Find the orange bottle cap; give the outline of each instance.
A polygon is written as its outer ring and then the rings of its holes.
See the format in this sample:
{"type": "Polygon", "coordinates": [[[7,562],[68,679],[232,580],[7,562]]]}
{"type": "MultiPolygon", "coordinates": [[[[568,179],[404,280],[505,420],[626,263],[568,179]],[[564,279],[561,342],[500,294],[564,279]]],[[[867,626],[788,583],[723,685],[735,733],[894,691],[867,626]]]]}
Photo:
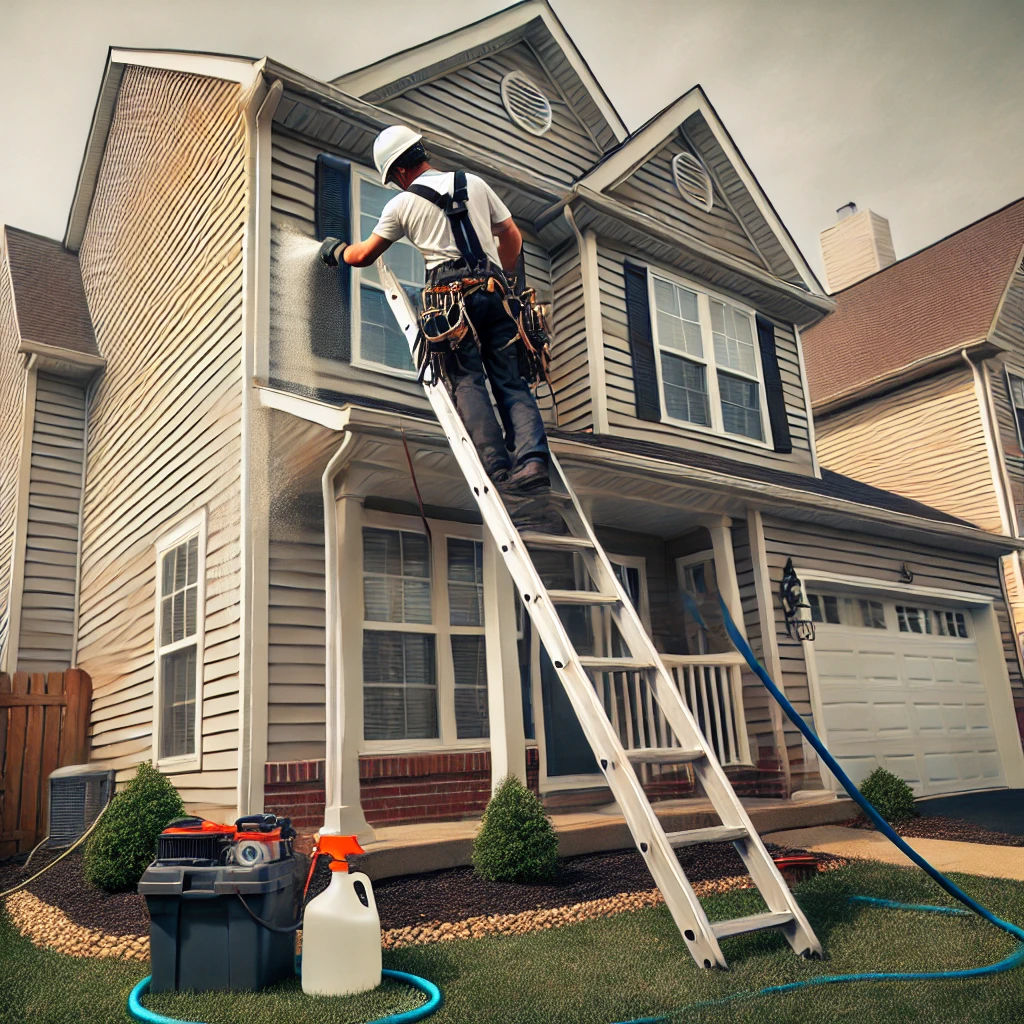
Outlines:
{"type": "Polygon", "coordinates": [[[330,870],[347,872],[349,869],[346,858],[352,854],[361,854],[365,852],[358,842],[356,836],[321,835],[317,849],[320,854],[330,854],[333,859],[330,865],[330,870]]]}

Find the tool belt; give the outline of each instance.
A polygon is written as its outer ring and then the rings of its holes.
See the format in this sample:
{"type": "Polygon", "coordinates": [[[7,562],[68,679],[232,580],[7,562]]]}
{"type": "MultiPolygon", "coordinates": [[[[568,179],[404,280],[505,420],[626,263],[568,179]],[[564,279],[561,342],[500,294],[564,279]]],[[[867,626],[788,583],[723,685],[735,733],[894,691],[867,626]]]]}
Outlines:
{"type": "Polygon", "coordinates": [[[416,357],[421,384],[429,366],[432,381],[443,380],[450,387],[447,365],[449,354],[460,346],[468,334],[480,346],[480,338],[468,312],[466,298],[481,289],[498,294],[505,311],[518,329],[508,345],[515,344],[520,375],[534,388],[545,382],[550,386],[550,334],[543,309],[533,288],[518,289],[516,279],[508,277],[493,265],[475,269],[455,262],[436,269],[422,294],[421,331],[416,357]]]}

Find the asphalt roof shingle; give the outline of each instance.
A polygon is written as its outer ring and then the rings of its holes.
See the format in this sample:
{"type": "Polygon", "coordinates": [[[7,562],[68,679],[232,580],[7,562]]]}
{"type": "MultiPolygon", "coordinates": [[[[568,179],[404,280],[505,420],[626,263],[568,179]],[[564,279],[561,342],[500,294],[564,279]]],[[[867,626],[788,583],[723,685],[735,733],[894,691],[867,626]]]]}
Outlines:
{"type": "Polygon", "coordinates": [[[77,255],[63,248],[60,242],[7,226],[4,230],[5,244],[12,282],[17,320],[21,341],[46,345],[92,356],[100,355],[85,294],[77,255]]]}
{"type": "Polygon", "coordinates": [[[1024,241],[1024,199],[1021,199],[834,295],[838,309],[804,333],[806,367],[813,403],[816,407],[855,393],[872,381],[887,377],[918,361],[987,337],[1024,241]]]}

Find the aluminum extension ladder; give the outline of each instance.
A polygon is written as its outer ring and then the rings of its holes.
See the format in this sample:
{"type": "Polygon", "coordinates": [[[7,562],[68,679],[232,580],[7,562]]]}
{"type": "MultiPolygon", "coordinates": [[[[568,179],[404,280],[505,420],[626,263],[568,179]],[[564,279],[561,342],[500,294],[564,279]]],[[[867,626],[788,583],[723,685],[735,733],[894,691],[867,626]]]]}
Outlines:
{"type": "MultiPolygon", "coordinates": [[[[431,386],[429,370],[424,389],[453,452],[560,679],[591,748],[635,841],[695,962],[704,968],[727,966],[718,939],[763,929],[780,928],[795,951],[804,956],[821,955],[821,946],[755,829],[710,746],[695,722],[596,537],[556,459],[550,459],[554,499],[560,499],[569,534],[564,536],[517,530],[501,498],[486,473],[445,385],[431,386]],[[769,910],[747,917],[710,923],[674,853],[677,849],[712,842],[732,842],[769,910]],[[625,750],[588,672],[641,672],[678,745],[625,750]],[[643,764],[690,764],[721,820],[720,825],[666,834],[646,795],[637,768],[643,764]],[[630,657],[591,657],[578,655],[558,614],[558,606],[605,606],[630,652],[630,657]],[[596,590],[554,590],[545,588],[531,556],[531,550],[571,551],[582,557],[596,590]]],[[[412,350],[419,333],[419,320],[406,293],[382,260],[377,267],[391,309],[412,350]]]]}

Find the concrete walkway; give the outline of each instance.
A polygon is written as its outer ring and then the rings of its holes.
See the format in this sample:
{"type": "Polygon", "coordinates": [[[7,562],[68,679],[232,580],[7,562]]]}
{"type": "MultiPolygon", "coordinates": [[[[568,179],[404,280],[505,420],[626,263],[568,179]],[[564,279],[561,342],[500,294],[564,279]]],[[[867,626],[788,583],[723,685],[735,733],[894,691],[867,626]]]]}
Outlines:
{"type": "MultiPolygon", "coordinates": [[[[905,842],[942,872],[956,872],[1024,881],[1024,847],[993,846],[974,843],[908,837],[905,842]]],[[[850,858],[874,860],[896,865],[909,865],[913,863],[886,838],[875,832],[833,825],[815,827],[776,832],[764,836],[766,841],[850,858]]]]}
{"type": "MultiPolygon", "coordinates": [[[[480,817],[457,821],[376,827],[376,841],[364,845],[365,855],[349,858],[353,867],[368,874],[373,880],[467,865],[471,863],[472,842],[480,825],[480,817]]],[[[558,813],[551,816],[559,838],[559,853],[561,857],[634,848],[632,838],[616,805],[567,813],[558,813]]],[[[832,794],[822,793],[821,797],[795,801],[743,797],[742,802],[759,832],[816,825],[847,819],[853,815],[853,806],[850,800],[836,800],[832,794]]],[[[657,803],[653,806],[666,831],[681,831],[717,825],[721,822],[707,799],[683,799],[657,803]]]]}

